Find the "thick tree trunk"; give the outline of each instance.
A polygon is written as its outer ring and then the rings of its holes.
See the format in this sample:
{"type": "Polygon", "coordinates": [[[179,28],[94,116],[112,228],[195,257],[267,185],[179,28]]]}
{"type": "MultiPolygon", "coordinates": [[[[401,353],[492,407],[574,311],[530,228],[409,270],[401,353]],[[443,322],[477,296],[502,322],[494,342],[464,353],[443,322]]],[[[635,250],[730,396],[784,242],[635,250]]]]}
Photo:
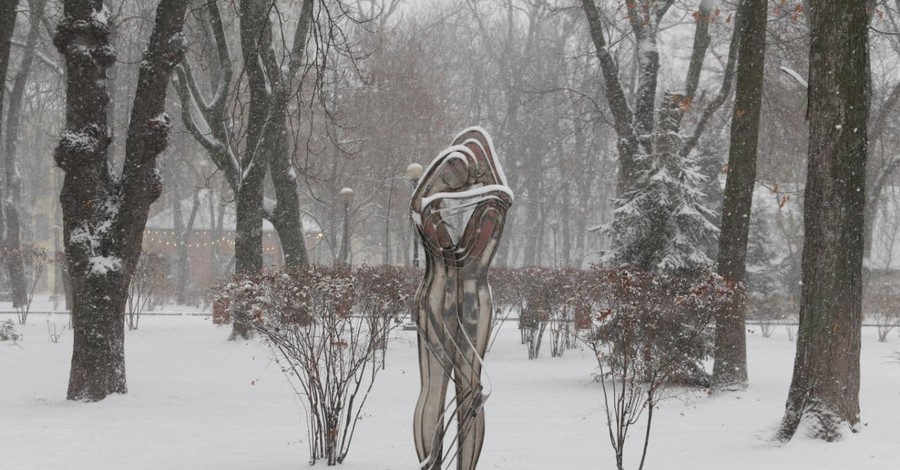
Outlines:
{"type": "Polygon", "coordinates": [[[241,184],[236,200],[236,224],[234,245],[235,257],[235,272],[239,275],[257,274],[261,272],[263,266],[262,249],[262,233],[263,213],[262,209],[263,197],[263,181],[261,176],[258,180],[248,178],[241,184]]]}
{"type": "Polygon", "coordinates": [[[844,426],[859,423],[862,268],[864,247],[865,181],[867,153],[867,127],[869,104],[869,56],[866,2],[835,2],[828,0],[809,1],[809,17],[811,29],[809,85],[809,109],[810,127],[808,168],[804,214],[805,238],[802,259],[802,288],[796,358],[786,409],[779,436],[783,440],[790,439],[802,421],[808,421],[813,437],[829,440],[839,439],[844,426]]]}
{"type": "Polygon", "coordinates": [[[127,392],[124,357],[124,315],[128,285],[141,251],[142,238],[150,205],[161,193],[161,183],[156,168],[156,157],[165,147],[171,123],[164,111],[166,87],[173,68],[182,58],[186,46],[181,32],[188,0],[161,0],[152,34],[140,69],[126,145],[126,153],[121,178],[111,174],[106,155],[111,139],[107,122],[108,97],[106,71],[115,59],[115,52],[109,45],[109,13],[100,0],[67,0],[54,42],[66,61],[67,85],[66,128],[54,155],[56,163],[65,173],[60,199],[63,211],[63,230],[67,264],[74,300],[72,308],[74,344],[67,399],[95,401],[114,393],[127,392]]]}
{"type": "MultiPolygon", "coordinates": [[[[252,275],[260,273],[263,267],[262,245],[263,241],[262,226],[264,217],[264,182],[274,143],[271,139],[271,129],[270,99],[272,90],[267,80],[262,55],[266,53],[267,38],[271,38],[271,26],[267,18],[266,0],[240,0],[240,40],[250,91],[249,120],[246,144],[241,160],[242,176],[236,194],[235,269],[236,275],[252,275]]],[[[251,331],[242,317],[244,312],[234,311],[232,331],[229,339],[249,338],[251,331]]]]}
{"type": "Polygon", "coordinates": [[[296,172],[290,162],[290,154],[285,147],[284,149],[273,155],[271,163],[271,174],[276,195],[277,202],[271,218],[272,223],[278,235],[284,258],[284,267],[289,268],[303,268],[309,266],[309,260],[304,229],[300,215],[300,204],[298,192],[296,172]]]}
{"type": "Polygon", "coordinates": [[[122,273],[122,259],[113,252],[108,231],[106,208],[118,207],[113,180],[109,173],[106,158],[110,139],[106,127],[108,97],[105,72],[116,58],[109,44],[109,25],[97,18],[97,13],[103,11],[101,1],[71,0],[64,3],[64,17],[58,26],[55,44],[66,60],[67,84],[66,129],[55,155],[56,163],[66,172],[60,198],[63,211],[64,242],[73,301],[71,313],[74,331],[74,345],[67,398],[74,400],[99,400],[112,393],[127,392],[124,363],[124,327],[125,289],[122,273]]]}
{"type": "Polygon", "coordinates": [[[732,120],[727,179],[725,187],[717,264],[717,271],[728,282],[736,286],[732,304],[716,317],[715,358],[713,373],[713,386],[720,389],[743,388],[747,384],[746,335],[745,327],[746,305],[746,290],[745,286],[747,246],[754,185],[756,177],[756,162],[763,86],[767,8],[766,0],[744,0],[739,4],[737,17],[741,23],[735,25],[741,29],[737,68],[735,105],[732,120]]]}
{"type": "Polygon", "coordinates": [[[78,266],[83,271],[76,275],[70,275],[70,285],[73,290],[73,303],[71,311],[74,333],[74,343],[67,396],[68,400],[98,401],[111,394],[127,392],[124,349],[124,314],[127,297],[124,274],[120,269],[103,275],[83,274],[84,269],[89,267],[78,266]]]}
{"type": "Polygon", "coordinates": [[[243,172],[236,198],[236,224],[235,245],[236,273],[242,275],[259,273],[263,268],[262,245],[263,202],[264,198],[263,185],[272,143],[267,138],[266,130],[270,125],[269,104],[270,92],[261,56],[264,43],[259,39],[271,36],[271,27],[267,19],[266,0],[240,0],[240,33],[241,47],[248,78],[250,93],[249,120],[246,143],[241,163],[243,172]]]}

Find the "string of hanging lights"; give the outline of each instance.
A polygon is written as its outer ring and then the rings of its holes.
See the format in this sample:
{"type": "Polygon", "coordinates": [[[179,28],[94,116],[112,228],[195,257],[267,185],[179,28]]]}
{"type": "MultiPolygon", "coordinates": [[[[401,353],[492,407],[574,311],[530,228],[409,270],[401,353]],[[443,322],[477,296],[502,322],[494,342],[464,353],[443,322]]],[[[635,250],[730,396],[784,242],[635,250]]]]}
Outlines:
{"type": "MultiPolygon", "coordinates": [[[[145,230],[144,241],[149,244],[159,246],[166,246],[175,247],[179,246],[173,231],[161,230],[145,230]]],[[[184,244],[189,248],[195,248],[217,246],[234,246],[234,241],[232,236],[222,236],[215,239],[199,242],[191,242],[184,244]]],[[[191,237],[201,237],[205,236],[209,237],[214,236],[214,232],[201,230],[192,232],[191,237]]],[[[307,238],[313,241],[318,242],[324,238],[324,234],[319,233],[307,234],[307,238]]],[[[265,238],[272,239],[274,234],[270,232],[264,234],[265,238]]],[[[264,248],[264,251],[277,251],[276,247],[264,248]]]]}

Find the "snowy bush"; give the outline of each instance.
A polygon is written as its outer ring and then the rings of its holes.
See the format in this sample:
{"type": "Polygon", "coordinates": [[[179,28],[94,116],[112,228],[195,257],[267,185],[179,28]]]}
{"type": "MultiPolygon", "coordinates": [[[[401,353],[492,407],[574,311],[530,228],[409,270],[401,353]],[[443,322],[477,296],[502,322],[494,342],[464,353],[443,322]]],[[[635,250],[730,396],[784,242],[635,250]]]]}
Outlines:
{"type": "Polygon", "coordinates": [[[754,292],[749,294],[747,318],[757,324],[760,328],[761,333],[763,337],[768,338],[771,336],[777,326],[789,318],[791,313],[797,311],[797,305],[790,299],[774,295],[763,295],[754,292]]]}
{"type": "MultiPolygon", "coordinates": [[[[492,329],[488,352],[496,339],[503,324],[510,319],[513,313],[522,311],[524,301],[519,283],[519,269],[498,267],[490,270],[490,282],[494,312],[491,325],[492,329]]],[[[520,324],[521,343],[526,344],[525,331],[520,324]]]]}
{"type": "Polygon", "coordinates": [[[312,269],[268,274],[236,279],[225,287],[217,299],[227,304],[232,318],[260,334],[270,347],[276,360],[306,404],[310,457],[312,463],[323,459],[329,465],[339,464],[346,458],[360,414],[384,360],[384,342],[394,322],[389,321],[404,309],[413,294],[402,270],[390,268],[365,268],[355,273],[348,267],[317,267],[312,269]]]}
{"type": "Polygon", "coordinates": [[[46,322],[47,326],[48,338],[50,342],[55,344],[59,342],[62,336],[66,329],[66,326],[64,325],[60,327],[55,320],[53,313],[47,315],[47,319],[46,322]]]}
{"type": "Polygon", "coordinates": [[[129,330],[138,329],[140,316],[144,312],[165,304],[167,297],[169,281],[167,275],[169,268],[168,262],[160,255],[150,252],[143,252],[140,257],[129,285],[127,305],[126,320],[129,330]]]}
{"type": "Polygon", "coordinates": [[[625,269],[600,271],[605,279],[602,286],[595,290],[598,309],[594,318],[594,329],[581,337],[595,353],[599,370],[598,379],[602,386],[610,440],[616,458],[617,468],[622,469],[628,432],[645,415],[646,425],[640,469],[646,456],[654,410],[668,388],[675,385],[709,383],[702,362],[711,353],[712,323],[717,312],[730,301],[733,291],[720,277],[708,273],[687,277],[676,277],[625,269]]]}
{"type": "Polygon", "coordinates": [[[15,344],[22,337],[15,331],[15,326],[12,320],[7,320],[0,323],[0,341],[11,341],[15,344]]]}
{"type": "MultiPolygon", "coordinates": [[[[576,309],[574,301],[578,296],[576,289],[577,279],[581,272],[574,269],[566,269],[534,267],[515,269],[508,269],[503,271],[504,281],[497,283],[501,286],[499,300],[501,304],[507,302],[519,309],[519,326],[522,343],[526,345],[529,359],[535,359],[539,357],[544,335],[549,327],[552,358],[563,356],[565,350],[574,347],[576,343],[573,323],[576,309]]],[[[492,293],[495,281],[492,275],[492,293]]]]}
{"type": "Polygon", "coordinates": [[[579,290],[579,280],[584,272],[569,268],[564,269],[551,269],[547,274],[551,277],[544,286],[544,291],[550,305],[550,323],[551,357],[561,357],[567,349],[575,348],[577,341],[575,333],[575,316],[577,301],[583,295],[579,290]]]}
{"type": "Polygon", "coordinates": [[[386,335],[376,343],[379,349],[385,350],[387,345],[387,334],[390,329],[389,322],[399,323],[401,314],[409,313],[416,290],[415,271],[387,265],[373,267],[363,266],[358,268],[354,271],[355,285],[360,295],[358,309],[361,315],[368,321],[370,330],[375,331],[381,331],[386,335]]]}
{"type": "Polygon", "coordinates": [[[32,246],[22,247],[22,256],[25,267],[27,294],[27,298],[26,305],[19,309],[20,323],[25,324],[37,287],[41,280],[46,270],[49,260],[48,254],[44,249],[32,246]]]}
{"type": "MultiPolygon", "coordinates": [[[[14,295],[14,307],[16,311],[19,324],[26,324],[36,289],[46,269],[49,259],[45,250],[31,245],[24,245],[16,249],[4,247],[0,250],[0,264],[8,267],[12,263],[21,263],[22,270],[20,274],[24,283],[21,296],[14,295]],[[18,296],[21,300],[20,302],[15,300],[18,296]]],[[[8,289],[12,287],[12,280],[9,281],[8,289]]]]}
{"type": "Polygon", "coordinates": [[[605,360],[607,369],[616,370],[623,366],[620,361],[640,359],[650,375],[664,369],[666,383],[708,386],[708,377],[703,362],[711,356],[713,349],[713,326],[715,314],[730,297],[732,291],[718,275],[706,273],[695,276],[679,277],[625,269],[600,269],[607,280],[599,291],[601,310],[595,320],[595,326],[588,339],[592,345],[602,346],[604,354],[599,359],[605,360]]]}
{"type": "Polygon", "coordinates": [[[490,279],[495,315],[492,326],[496,331],[511,313],[517,311],[522,345],[526,346],[529,358],[534,359],[539,357],[545,334],[549,331],[551,357],[561,357],[565,351],[578,345],[578,329],[591,329],[590,315],[596,307],[597,290],[603,288],[598,271],[567,268],[528,267],[524,268],[500,268],[492,270],[490,279]]]}
{"type": "Polygon", "coordinates": [[[890,293],[877,293],[867,292],[864,297],[863,304],[863,310],[871,321],[876,325],[879,342],[886,342],[891,331],[896,328],[900,328],[900,298],[890,293]]]}
{"type": "Polygon", "coordinates": [[[547,270],[532,267],[519,270],[517,278],[522,298],[522,308],[519,314],[519,328],[523,335],[523,341],[527,348],[529,359],[535,359],[539,356],[544,333],[551,318],[552,300],[545,297],[546,291],[543,284],[549,277],[547,270]]]}

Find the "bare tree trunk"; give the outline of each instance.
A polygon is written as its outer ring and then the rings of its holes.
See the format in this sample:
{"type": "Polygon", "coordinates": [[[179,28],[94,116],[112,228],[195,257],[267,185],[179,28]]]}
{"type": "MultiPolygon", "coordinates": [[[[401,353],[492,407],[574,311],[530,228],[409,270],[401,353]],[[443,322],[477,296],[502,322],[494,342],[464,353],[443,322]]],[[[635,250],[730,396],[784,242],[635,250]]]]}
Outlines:
{"type": "Polygon", "coordinates": [[[295,73],[301,65],[312,19],[313,0],[304,0],[296,31],[288,73],[282,73],[273,44],[269,0],[245,0],[240,3],[241,47],[250,88],[250,117],[246,143],[240,162],[235,158],[230,135],[226,125],[228,119],[226,105],[232,74],[231,59],[218,6],[214,0],[206,0],[206,8],[199,9],[209,39],[216,44],[217,56],[211,59],[214,94],[208,104],[202,97],[187,62],[178,72],[178,84],[184,111],[183,120],[195,138],[205,147],[216,166],[223,171],[235,195],[237,210],[235,245],[236,271],[241,274],[258,273],[263,267],[261,226],[263,219],[270,220],[278,234],[287,268],[308,266],[308,256],[300,214],[297,174],[292,164],[287,122],[289,92],[295,73]],[[277,201],[268,201],[264,198],[263,185],[267,169],[271,174],[277,201]],[[212,131],[207,134],[195,123],[195,118],[200,120],[212,131]],[[193,106],[199,110],[196,117],[189,112],[193,106]]]}
{"type": "MultiPolygon", "coordinates": [[[[236,275],[252,275],[260,273],[263,267],[262,245],[263,241],[262,226],[264,218],[264,180],[276,142],[272,140],[272,129],[280,130],[272,116],[270,102],[273,89],[267,78],[279,79],[280,73],[268,78],[264,63],[264,57],[271,44],[271,31],[266,0],[241,0],[239,5],[240,11],[240,35],[241,47],[250,90],[249,119],[246,144],[241,160],[242,174],[236,194],[235,269],[236,275]]],[[[232,313],[234,319],[230,339],[248,338],[251,332],[247,323],[240,317],[245,313],[236,311],[232,313]]]]}
{"type": "Polygon", "coordinates": [[[179,183],[176,177],[172,177],[169,182],[170,189],[169,193],[172,206],[173,225],[173,229],[176,247],[176,283],[175,287],[176,291],[176,302],[179,306],[184,304],[184,293],[186,289],[185,285],[189,278],[189,266],[186,266],[187,256],[186,235],[183,211],[181,201],[182,197],[179,183]],[[186,270],[188,275],[184,276],[186,270]]]}
{"type": "Polygon", "coordinates": [[[829,440],[840,439],[843,425],[855,426],[859,421],[862,271],[863,257],[868,114],[869,108],[869,53],[866,2],[835,2],[828,0],[811,0],[808,12],[811,29],[809,87],[809,112],[810,126],[808,167],[804,213],[805,240],[802,258],[802,288],[796,358],[784,418],[778,437],[789,441],[802,421],[809,421],[814,437],[829,440]]]}
{"type": "Polygon", "coordinates": [[[617,142],[620,164],[619,184],[617,192],[622,195],[630,188],[637,174],[635,159],[638,152],[638,137],[633,121],[634,115],[628,104],[625,93],[618,76],[618,65],[609,50],[606,40],[600,15],[594,0],[582,0],[583,7],[588,21],[590,35],[595,47],[595,51],[600,63],[605,87],[607,102],[614,119],[614,127],[618,138],[617,142]]]}
{"type": "Polygon", "coordinates": [[[270,158],[270,171],[277,201],[271,217],[272,223],[278,234],[284,256],[284,263],[286,268],[301,268],[309,266],[309,260],[304,231],[300,215],[297,174],[292,164],[292,154],[288,142],[287,116],[290,92],[296,74],[303,61],[307,40],[311,26],[314,0],[304,0],[295,32],[294,42],[287,77],[281,77],[281,70],[275,57],[274,48],[268,46],[264,60],[273,90],[272,116],[273,154],[270,158]]]}
{"type": "MultiPolygon", "coordinates": [[[[5,230],[2,249],[6,251],[5,259],[9,277],[12,303],[14,308],[23,307],[27,302],[27,290],[20,244],[18,207],[21,197],[21,179],[16,166],[16,149],[18,137],[20,115],[22,107],[25,88],[35,50],[39,29],[39,18],[43,16],[44,0],[32,2],[29,18],[34,19],[27,36],[21,63],[13,81],[13,86],[10,94],[6,122],[7,133],[4,159],[6,197],[2,206],[5,213],[5,230]]],[[[1,12],[4,16],[0,27],[5,28],[0,39],[0,80],[0,121],[2,121],[3,96],[6,90],[5,84],[8,68],[11,36],[13,32],[16,17],[15,10],[17,2],[13,0],[8,0],[2,8],[11,10],[1,12]]],[[[0,223],[0,231],[4,228],[0,223]]]]}
{"type": "Polygon", "coordinates": [[[525,246],[524,251],[523,266],[534,266],[539,264],[539,252],[541,248],[541,241],[542,237],[541,228],[541,205],[540,200],[541,188],[539,171],[537,162],[532,161],[532,165],[536,168],[531,169],[528,179],[527,207],[525,221],[525,246]]]}
{"type": "MultiPolygon", "coordinates": [[[[0,77],[5,85],[7,76],[11,46],[11,41],[13,34],[15,25],[17,0],[3,0],[0,4],[0,77]]],[[[0,117],[2,117],[4,98],[6,90],[6,86],[0,86],[0,117]]],[[[0,137],[2,137],[2,125],[0,125],[0,137]]]]}
{"type": "Polygon", "coordinates": [[[27,211],[24,218],[20,212],[22,206],[22,180],[17,163],[17,152],[21,113],[23,106],[26,87],[36,52],[46,4],[46,0],[33,0],[28,3],[30,7],[29,18],[31,22],[18,72],[15,77],[10,97],[6,123],[7,133],[5,164],[6,186],[6,197],[4,201],[6,223],[5,246],[9,253],[7,260],[14,307],[24,307],[28,300],[26,281],[21,249],[20,219],[29,220],[27,211]]]}
{"type": "Polygon", "coordinates": [[[192,204],[191,211],[185,223],[184,212],[182,205],[183,196],[177,178],[173,178],[172,185],[173,225],[177,252],[176,267],[176,301],[178,305],[185,305],[187,301],[186,292],[191,285],[191,267],[190,252],[188,248],[197,214],[200,208],[199,189],[194,189],[192,196],[192,204]]]}
{"type": "Polygon", "coordinates": [[[112,174],[106,157],[111,138],[107,122],[108,96],[106,70],[116,59],[109,42],[109,12],[100,0],[65,0],[62,22],[58,25],[54,43],[66,60],[67,82],[66,127],[54,156],[57,165],[66,173],[60,197],[63,212],[63,231],[67,265],[73,291],[74,348],[67,397],[71,400],[99,401],[110,394],[127,392],[124,356],[124,313],[129,282],[138,260],[150,204],[160,196],[162,184],[156,168],[156,158],[166,146],[171,122],[164,110],[166,89],[172,70],[182,58],[186,45],[181,32],[188,0],[161,0],[157,10],[156,22],[141,66],[125,147],[126,151],[121,177],[112,174]]]}
{"type": "Polygon", "coordinates": [[[562,189],[562,205],[560,217],[561,218],[562,232],[561,257],[560,266],[567,267],[571,266],[571,248],[572,244],[571,217],[571,183],[567,179],[562,189]]]}
{"type": "Polygon", "coordinates": [[[238,275],[255,274],[260,272],[263,266],[262,245],[263,202],[264,198],[263,185],[269,157],[271,153],[267,148],[272,144],[266,138],[266,129],[269,125],[269,90],[261,57],[263,44],[260,39],[271,35],[271,26],[267,20],[266,0],[240,0],[240,31],[241,47],[250,90],[249,120],[245,150],[241,160],[241,165],[244,170],[236,196],[235,268],[238,275]]]}
{"type": "Polygon", "coordinates": [[[745,285],[747,248],[753,192],[756,176],[756,163],[764,73],[765,44],[767,17],[767,2],[763,0],[743,0],[738,7],[736,27],[741,29],[737,68],[735,105],[732,120],[730,148],[719,239],[717,271],[727,281],[734,284],[735,294],[729,308],[722,310],[716,319],[715,358],[713,373],[713,386],[721,389],[745,387],[748,379],[747,372],[745,320],[746,314],[746,289],[745,285]]]}
{"type": "MultiPolygon", "coordinates": [[[[575,230],[574,267],[579,268],[584,267],[584,261],[587,255],[586,248],[587,226],[587,220],[591,186],[587,172],[576,172],[574,179],[577,194],[579,199],[575,205],[575,230]]],[[[590,158],[594,158],[590,151],[585,134],[584,123],[576,120],[574,131],[575,156],[581,162],[585,162],[590,158]]],[[[573,107],[576,116],[580,111],[579,107],[573,107]]]]}

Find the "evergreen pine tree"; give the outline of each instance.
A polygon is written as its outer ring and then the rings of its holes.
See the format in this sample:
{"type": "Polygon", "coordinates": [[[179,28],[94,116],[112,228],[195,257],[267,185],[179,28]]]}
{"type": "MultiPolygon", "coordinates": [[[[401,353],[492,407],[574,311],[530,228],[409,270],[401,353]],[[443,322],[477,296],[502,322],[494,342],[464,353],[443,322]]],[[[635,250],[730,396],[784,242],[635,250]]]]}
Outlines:
{"type": "Polygon", "coordinates": [[[679,155],[683,137],[676,132],[679,95],[667,94],[660,112],[658,130],[644,147],[653,150],[651,154],[638,155],[639,168],[633,188],[614,202],[614,220],[601,231],[613,239],[613,247],[603,260],[610,264],[632,266],[643,270],[669,273],[689,271],[713,264],[707,253],[707,248],[713,241],[719,229],[710,221],[717,219],[715,212],[705,205],[707,199],[702,187],[707,179],[689,157],[679,155]]]}

